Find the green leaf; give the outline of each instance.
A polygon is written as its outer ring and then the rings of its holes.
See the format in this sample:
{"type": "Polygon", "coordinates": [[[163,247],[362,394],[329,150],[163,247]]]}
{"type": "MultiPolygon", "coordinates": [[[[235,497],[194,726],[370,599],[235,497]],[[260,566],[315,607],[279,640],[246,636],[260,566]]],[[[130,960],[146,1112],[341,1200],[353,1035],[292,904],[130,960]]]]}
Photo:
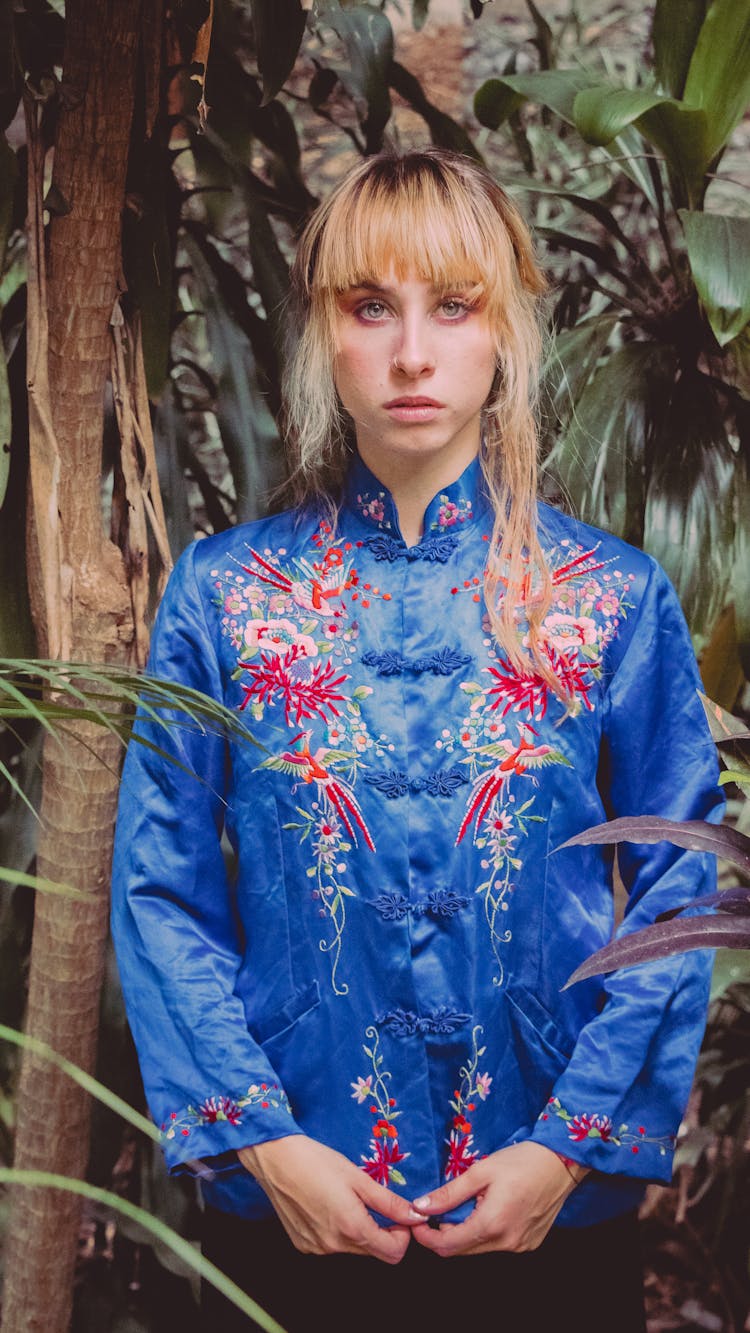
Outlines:
{"type": "MultiPolygon", "coordinates": [[[[157,1143],[162,1139],[154,1123],[136,1110],[91,1075],[69,1060],[62,1056],[46,1043],[32,1036],[0,1023],[0,1040],[9,1042],[30,1052],[39,1058],[57,1067],[93,1097],[145,1135],[157,1143]]],[[[87,896],[78,893],[78,897],[87,896]]]]}
{"type": "Polygon", "coordinates": [[[608,145],[630,127],[634,126],[664,153],[671,171],[681,181],[686,199],[698,203],[702,193],[705,173],[713,156],[710,146],[708,119],[704,111],[651,90],[614,88],[609,84],[583,90],[575,97],[574,118],[580,134],[588,142],[602,146],[608,145]]]}
{"type": "Polygon", "coordinates": [[[17,1187],[52,1188],[86,1198],[105,1209],[110,1209],[138,1224],[149,1237],[156,1238],[181,1259],[186,1266],[218,1290],[235,1306],[267,1333],[285,1333],[281,1326],[212,1263],[203,1257],[190,1242],[144,1209],[132,1204],[121,1196],[77,1179],[59,1174],[41,1171],[0,1168],[0,1184],[17,1187]]]}
{"type": "Polygon", "coordinates": [[[251,0],[251,7],[257,63],[263,86],[263,105],[267,105],[283,86],[295,63],[305,29],[306,15],[299,0],[251,0]]]}
{"type": "Polygon", "coordinates": [[[475,116],[480,124],[492,130],[496,130],[512,116],[526,100],[525,96],[511,88],[505,80],[491,78],[482,84],[475,94],[473,106],[475,116]]]}
{"type": "Polygon", "coordinates": [[[378,151],[382,145],[383,132],[391,114],[391,105],[388,83],[389,72],[393,56],[393,33],[390,23],[381,10],[370,4],[363,4],[354,9],[325,11],[325,21],[344,43],[350,66],[338,71],[340,79],[353,99],[365,136],[367,152],[378,151]]]}
{"type": "Polygon", "coordinates": [[[237,495],[238,521],[247,521],[264,515],[269,493],[281,480],[282,463],[280,446],[275,425],[259,387],[249,343],[227,310],[226,304],[214,284],[211,270],[198,246],[190,235],[186,233],[184,240],[205,315],[209,347],[213,361],[218,390],[215,410],[223,445],[231,468],[237,495]]]}
{"type": "Polygon", "coordinates": [[[750,218],[727,216],[696,211],[679,210],[695,285],[714,334],[722,347],[740,335],[750,320],[750,218]]]}
{"type": "Polygon", "coordinates": [[[652,30],[652,41],[656,74],[662,89],[674,98],[682,98],[691,60],[710,0],[656,0],[652,30]]]}
{"type": "Polygon", "coordinates": [[[483,159],[471,138],[459,124],[427,99],[417,78],[398,62],[392,61],[388,76],[390,86],[421,115],[429,128],[432,142],[437,146],[444,147],[471,157],[481,163],[483,159]]]}
{"type": "MultiPolygon", "coordinates": [[[[38,891],[70,898],[85,899],[88,895],[67,884],[52,881],[48,879],[25,873],[18,870],[0,867],[0,881],[14,885],[31,888],[38,891]]],[[[0,1030],[0,1036],[4,1035],[0,1030]]]]}
{"type": "Polygon", "coordinates": [[[561,423],[566,423],[574,411],[582,393],[597,365],[618,321],[618,316],[605,315],[590,318],[570,329],[558,331],[550,345],[543,370],[544,391],[554,418],[561,423]]]}
{"type": "MultiPolygon", "coordinates": [[[[580,68],[571,70],[545,70],[534,73],[506,75],[500,81],[530,100],[547,107],[573,127],[577,129],[574,108],[578,94],[597,85],[597,78],[580,68]]],[[[657,199],[650,173],[642,161],[643,147],[640,135],[633,128],[625,128],[618,137],[605,147],[608,154],[617,161],[613,164],[638,186],[652,205],[657,207],[657,199]]]]}
{"type": "Polygon", "coordinates": [[[580,68],[568,70],[557,69],[504,76],[499,82],[524,98],[549,108],[571,125],[575,124],[573,111],[575,100],[579,92],[593,86],[596,81],[593,75],[580,68]]]}
{"type": "Polygon", "coordinates": [[[132,147],[130,169],[141,183],[138,210],[125,209],[123,219],[123,258],[128,289],[140,310],[145,371],[149,396],[155,400],[160,396],[167,377],[172,326],[172,250],[167,219],[166,192],[163,165],[163,148],[155,140],[132,147]]]}
{"type": "Polygon", "coordinates": [[[655,382],[659,377],[659,349],[655,343],[633,343],[613,353],[596,372],[582,391],[568,425],[550,454],[547,465],[559,478],[584,520],[606,528],[637,543],[643,507],[643,473],[645,450],[655,382]]]}
{"type": "Polygon", "coordinates": [[[709,162],[724,147],[732,132],[741,120],[750,101],[750,7],[745,0],[713,0],[705,17],[690,64],[684,91],[684,100],[688,105],[704,109],[708,124],[708,158],[709,162]]]}
{"type": "Polygon", "coordinates": [[[653,444],[653,465],[648,482],[644,515],[643,546],[663,565],[676,588],[692,631],[699,636],[707,635],[725,602],[732,566],[731,558],[734,535],[732,500],[737,462],[727,437],[723,410],[709,381],[702,374],[684,372],[665,393],[660,423],[653,444]]]}

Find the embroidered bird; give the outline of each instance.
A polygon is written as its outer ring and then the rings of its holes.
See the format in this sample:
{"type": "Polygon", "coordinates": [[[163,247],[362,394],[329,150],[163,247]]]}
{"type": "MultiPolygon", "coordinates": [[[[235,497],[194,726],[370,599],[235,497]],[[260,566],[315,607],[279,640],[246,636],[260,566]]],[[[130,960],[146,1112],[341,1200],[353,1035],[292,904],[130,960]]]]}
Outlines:
{"type": "MultiPolygon", "coordinates": [[[[587,551],[583,551],[565,563],[551,570],[551,584],[554,589],[562,584],[593,573],[603,568],[606,562],[596,560],[597,546],[587,551]]],[[[531,571],[523,577],[520,585],[518,602],[519,606],[529,605],[538,599],[540,594],[534,583],[534,576],[531,571]]],[[[501,575],[498,581],[503,587],[508,588],[510,580],[505,576],[501,575]]]]}
{"type": "Polygon", "coordinates": [[[341,820],[353,841],[357,842],[355,824],[359,828],[369,849],[374,852],[375,846],[360,807],[349,784],[334,775],[328,766],[338,760],[346,760],[354,757],[346,752],[319,747],[313,752],[309,746],[313,732],[309,729],[298,734],[280,756],[274,756],[264,761],[260,766],[293,775],[308,784],[314,782],[319,793],[341,820]]]}
{"type": "Polygon", "coordinates": [[[257,580],[289,595],[303,610],[329,618],[337,613],[328,602],[340,596],[352,586],[352,579],[346,574],[342,553],[337,547],[331,547],[321,562],[312,564],[304,558],[298,561],[298,568],[305,577],[295,580],[264,558],[254,548],[249,548],[256,566],[240,565],[243,570],[257,580]]]}
{"type": "Polygon", "coordinates": [[[523,775],[530,769],[538,769],[554,764],[572,765],[562,752],[546,744],[538,744],[524,733],[529,730],[535,738],[533,729],[519,727],[519,744],[515,746],[509,738],[478,748],[476,752],[493,757],[504,756],[499,764],[489,773],[482,774],[474,781],[465,816],[458,831],[455,846],[460,843],[470,825],[474,820],[476,838],[483,820],[495,799],[513,775],[523,775]]]}

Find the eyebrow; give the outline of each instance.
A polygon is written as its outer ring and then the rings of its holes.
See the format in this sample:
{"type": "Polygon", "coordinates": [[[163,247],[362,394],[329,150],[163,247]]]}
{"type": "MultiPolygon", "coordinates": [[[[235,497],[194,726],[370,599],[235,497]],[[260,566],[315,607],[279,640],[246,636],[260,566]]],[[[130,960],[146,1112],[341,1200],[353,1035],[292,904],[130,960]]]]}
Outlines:
{"type": "MultiPolygon", "coordinates": [[[[343,290],[342,295],[348,292],[365,291],[390,296],[394,295],[397,289],[371,281],[356,282],[343,290]]],[[[458,291],[472,287],[476,284],[467,279],[454,283],[432,285],[431,290],[435,295],[449,291],[458,291]]]]}

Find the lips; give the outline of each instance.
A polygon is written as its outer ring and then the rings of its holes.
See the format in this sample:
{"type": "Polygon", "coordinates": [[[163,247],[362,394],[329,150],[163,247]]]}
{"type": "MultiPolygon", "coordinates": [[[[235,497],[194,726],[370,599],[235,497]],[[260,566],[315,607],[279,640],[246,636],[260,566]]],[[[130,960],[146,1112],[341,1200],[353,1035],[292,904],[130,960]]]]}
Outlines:
{"type": "Polygon", "coordinates": [[[443,403],[428,397],[422,396],[410,396],[406,395],[395,399],[388,402],[384,405],[386,409],[399,408],[412,408],[429,407],[440,408],[445,406],[443,403]]]}

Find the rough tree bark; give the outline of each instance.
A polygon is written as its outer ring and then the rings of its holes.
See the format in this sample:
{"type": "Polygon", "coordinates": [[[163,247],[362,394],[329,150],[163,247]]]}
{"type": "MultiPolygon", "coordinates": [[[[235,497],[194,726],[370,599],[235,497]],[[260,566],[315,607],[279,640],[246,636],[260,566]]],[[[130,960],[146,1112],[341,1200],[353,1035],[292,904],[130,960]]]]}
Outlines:
{"type": "MultiPolygon", "coordinates": [[[[102,415],[112,347],[110,325],[121,273],[121,221],[134,102],[138,42],[144,4],[156,13],[158,0],[67,0],[63,83],[54,160],[54,184],[71,211],[51,218],[45,291],[44,240],[40,224],[41,151],[33,149],[35,106],[29,101],[31,188],[38,187],[30,206],[29,368],[32,468],[30,531],[31,598],[41,653],[95,663],[130,663],[136,638],[131,595],[132,568],[104,533],[101,502],[102,415]]],[[[32,953],[27,1030],[82,1067],[93,1070],[107,925],[109,869],[120,751],[110,735],[78,723],[63,743],[45,745],[38,869],[41,875],[70,883],[84,892],[85,900],[69,901],[38,894],[32,953]]],[[[16,1191],[6,1257],[2,1333],[65,1333],[69,1325],[80,1202],[72,1196],[39,1189],[16,1191]]],[[[89,1147],[89,1098],[57,1069],[25,1053],[17,1102],[16,1167],[85,1177],[89,1147]]]]}

